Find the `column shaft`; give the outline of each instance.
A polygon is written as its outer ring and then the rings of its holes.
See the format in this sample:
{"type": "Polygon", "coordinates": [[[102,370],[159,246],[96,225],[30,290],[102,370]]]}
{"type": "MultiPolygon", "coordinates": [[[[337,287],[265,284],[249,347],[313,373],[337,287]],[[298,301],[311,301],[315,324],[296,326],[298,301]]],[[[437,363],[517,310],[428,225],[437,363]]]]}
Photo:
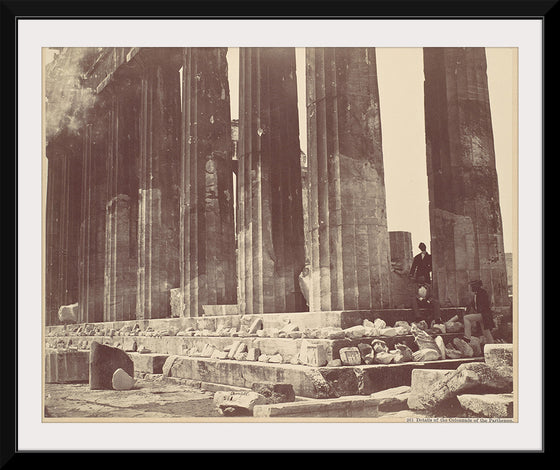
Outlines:
{"type": "Polygon", "coordinates": [[[240,53],[240,107],[239,130],[238,217],[238,245],[240,269],[241,311],[248,313],[261,313],[302,311],[307,310],[304,298],[299,288],[298,276],[305,265],[299,132],[297,108],[297,88],[295,64],[295,50],[291,48],[241,48],[240,53]]]}
{"type": "Polygon", "coordinates": [[[180,103],[179,49],[166,49],[141,51],[134,59],[143,66],[139,84],[139,156],[137,164],[138,188],[138,245],[136,316],[140,319],[171,317],[169,289],[179,287],[179,216],[180,126],[181,122],[180,103]]]}
{"type": "Polygon", "coordinates": [[[137,115],[135,111],[134,102],[130,95],[134,95],[134,87],[119,82],[110,84],[104,92],[111,95],[107,97],[110,107],[106,119],[106,130],[107,134],[106,151],[107,164],[106,169],[106,199],[104,298],[104,321],[119,321],[135,319],[136,314],[136,279],[137,257],[135,248],[137,241],[135,215],[137,208],[135,166],[137,155],[136,133],[137,115]]]}
{"type": "Polygon", "coordinates": [[[103,321],[104,299],[105,240],[106,198],[106,135],[105,124],[101,118],[95,118],[85,129],[84,140],[82,184],[80,241],[79,254],[79,302],[80,322],[86,323],[103,321]]]}
{"type": "Polygon", "coordinates": [[[312,267],[311,310],[363,309],[387,307],[390,303],[390,266],[381,139],[381,130],[375,52],[374,48],[308,48],[307,55],[308,169],[310,182],[309,221],[311,243],[312,267]]]}
{"type": "Polygon", "coordinates": [[[74,303],[78,301],[78,250],[80,219],[81,151],[80,136],[63,133],[50,141],[47,148],[48,168],[46,218],[46,325],[58,324],[58,310],[60,306],[74,303]]]}
{"type": "Polygon", "coordinates": [[[498,187],[484,48],[424,48],[426,137],[434,284],[443,305],[462,305],[469,301],[468,281],[481,278],[495,305],[507,305],[507,279],[503,241],[503,232],[498,187]]]}
{"type": "Polygon", "coordinates": [[[413,286],[409,278],[409,274],[413,259],[412,240],[410,232],[396,231],[389,232],[391,257],[391,287],[392,299],[391,304],[393,308],[410,308],[412,304],[413,286]]]}
{"type": "Polygon", "coordinates": [[[236,304],[236,281],[232,154],[231,121],[226,54],[227,48],[186,48],[183,56],[182,107],[181,194],[181,287],[183,294],[186,316],[197,316],[203,314],[203,305],[236,304]]]}

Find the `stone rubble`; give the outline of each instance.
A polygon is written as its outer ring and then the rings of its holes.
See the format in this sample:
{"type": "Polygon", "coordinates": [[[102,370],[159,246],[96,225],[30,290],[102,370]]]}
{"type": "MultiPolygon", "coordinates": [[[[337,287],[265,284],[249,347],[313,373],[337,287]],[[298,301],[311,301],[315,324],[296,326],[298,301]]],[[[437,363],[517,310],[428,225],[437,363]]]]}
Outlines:
{"type": "Polygon", "coordinates": [[[366,319],[360,324],[345,328],[335,327],[301,328],[289,319],[285,320],[283,326],[264,328],[262,317],[245,316],[239,328],[228,326],[196,329],[192,326],[182,329],[172,326],[157,328],[149,326],[143,328],[137,323],[133,325],[127,324],[119,328],[111,328],[101,325],[65,325],[63,329],[52,330],[47,333],[47,347],[61,349],[89,349],[89,341],[71,343],[71,339],[65,340],[60,337],[77,336],[95,336],[97,341],[108,346],[117,346],[124,351],[145,354],[152,352],[149,346],[139,342],[141,338],[189,337],[204,338],[237,338],[231,345],[222,348],[208,342],[183,348],[183,354],[194,357],[202,357],[222,360],[253,361],[302,365],[313,367],[338,367],[348,365],[361,365],[432,361],[442,359],[456,359],[482,356],[483,338],[472,337],[469,344],[462,338],[453,338],[445,344],[442,335],[459,329],[451,322],[428,325],[424,320],[417,322],[396,321],[393,326],[388,326],[384,320],[377,318],[373,321],[366,319]],[[264,354],[250,343],[251,338],[277,338],[302,341],[298,354],[285,356],[279,352],[264,354]],[[313,345],[305,341],[315,339],[357,341],[347,346],[355,349],[339,348],[340,360],[335,356],[330,360],[326,345],[313,345]],[[411,336],[419,349],[414,352],[401,339],[411,336]],[[396,342],[390,351],[384,339],[396,342]],[[117,337],[137,337],[137,340],[116,340],[117,337]]]}
{"type": "Polygon", "coordinates": [[[118,390],[131,390],[134,386],[135,380],[121,368],[119,368],[113,373],[112,380],[112,385],[113,389],[118,390]]]}
{"type": "Polygon", "coordinates": [[[513,418],[513,344],[489,344],[484,347],[484,362],[474,362],[461,364],[456,370],[420,369],[412,370],[411,391],[408,400],[408,408],[416,410],[428,410],[435,414],[439,414],[446,411],[462,409],[470,417],[513,418]]]}

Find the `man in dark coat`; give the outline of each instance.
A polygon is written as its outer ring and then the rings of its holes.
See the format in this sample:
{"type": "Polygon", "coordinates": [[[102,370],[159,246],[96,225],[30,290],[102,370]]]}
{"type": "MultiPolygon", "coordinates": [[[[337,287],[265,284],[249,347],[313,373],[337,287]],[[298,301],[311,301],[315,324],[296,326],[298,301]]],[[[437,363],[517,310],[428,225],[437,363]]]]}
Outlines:
{"type": "Polygon", "coordinates": [[[472,301],[468,307],[463,317],[464,325],[464,335],[467,339],[471,338],[472,323],[476,322],[480,323],[483,334],[487,344],[492,344],[494,341],[491,330],[495,327],[488,293],[482,286],[482,281],[478,280],[469,282],[469,286],[474,294],[472,301]]]}
{"type": "Polygon", "coordinates": [[[415,289],[412,299],[412,305],[415,321],[426,320],[427,324],[431,327],[432,322],[438,323],[442,322],[441,318],[439,301],[432,295],[432,290],[430,284],[423,276],[418,276],[415,289]],[[424,309],[425,315],[421,315],[420,309],[424,309]]]}
{"type": "Polygon", "coordinates": [[[429,282],[431,281],[432,263],[432,258],[430,254],[426,250],[426,245],[422,242],[418,245],[421,252],[414,257],[412,265],[410,271],[409,275],[417,280],[423,278],[429,282]]]}

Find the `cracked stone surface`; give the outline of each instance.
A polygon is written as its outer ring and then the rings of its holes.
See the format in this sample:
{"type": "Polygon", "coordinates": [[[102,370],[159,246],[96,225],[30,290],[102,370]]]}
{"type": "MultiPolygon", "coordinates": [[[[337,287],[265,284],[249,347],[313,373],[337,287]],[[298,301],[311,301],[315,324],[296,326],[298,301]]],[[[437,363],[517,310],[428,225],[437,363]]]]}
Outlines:
{"type": "Polygon", "coordinates": [[[44,398],[45,418],[97,418],[156,419],[160,418],[167,419],[191,417],[210,418],[220,416],[213,403],[213,393],[199,388],[157,380],[145,380],[139,379],[132,390],[90,390],[88,384],[46,384],[44,398]]]}

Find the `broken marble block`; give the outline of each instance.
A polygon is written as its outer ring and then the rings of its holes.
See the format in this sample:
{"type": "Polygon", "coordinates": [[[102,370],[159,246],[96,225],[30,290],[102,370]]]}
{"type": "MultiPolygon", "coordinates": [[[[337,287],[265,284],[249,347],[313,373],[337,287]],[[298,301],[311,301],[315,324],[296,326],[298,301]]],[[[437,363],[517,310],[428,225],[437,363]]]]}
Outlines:
{"type": "Polygon", "coordinates": [[[252,416],[254,405],[266,404],[266,398],[261,394],[251,391],[217,391],[214,395],[213,401],[219,412],[225,416],[252,416]]]}
{"type": "Polygon", "coordinates": [[[274,363],[279,364],[283,363],[283,357],[281,354],[277,353],[275,354],[270,356],[268,360],[269,363],[274,363]]]}
{"type": "Polygon", "coordinates": [[[256,334],[257,332],[258,331],[263,329],[263,322],[261,318],[258,318],[254,320],[248,329],[248,333],[251,334],[256,334]]]}
{"type": "Polygon", "coordinates": [[[512,382],[484,363],[474,363],[465,363],[458,366],[456,370],[450,372],[437,381],[433,383],[430,389],[418,398],[427,409],[436,407],[440,404],[464,394],[512,393],[512,382]]]}
{"type": "Polygon", "coordinates": [[[120,349],[109,346],[93,341],[90,346],[89,377],[90,389],[95,390],[103,389],[108,390],[112,389],[112,379],[114,372],[121,367],[129,376],[134,377],[134,363],[127,353],[120,349]]]}
{"type": "Polygon", "coordinates": [[[361,343],[357,346],[360,351],[360,352],[362,359],[365,364],[372,364],[374,359],[375,354],[371,345],[363,343],[361,343]]]}
{"type": "Polygon", "coordinates": [[[260,355],[261,355],[261,351],[260,349],[255,347],[248,348],[246,360],[251,361],[257,361],[260,355]]]}
{"type": "Polygon", "coordinates": [[[295,393],[292,384],[286,383],[258,382],[252,384],[251,390],[265,397],[268,404],[286,403],[295,401],[295,393]]]}
{"type": "Polygon", "coordinates": [[[184,308],[185,310],[184,299],[182,289],[178,288],[170,289],[170,295],[171,317],[184,317],[184,308]]]}
{"type": "Polygon", "coordinates": [[[60,321],[65,324],[76,323],[78,318],[78,303],[68,305],[59,307],[58,316],[60,321]]]}
{"type": "Polygon", "coordinates": [[[488,418],[513,418],[514,401],[512,392],[507,394],[468,394],[458,395],[457,398],[462,408],[466,410],[470,416],[480,416],[488,418]]]}
{"type": "Polygon", "coordinates": [[[324,345],[320,344],[313,344],[306,340],[303,340],[300,347],[300,350],[297,356],[297,363],[317,367],[321,367],[327,364],[328,360],[327,356],[327,352],[324,345]]]}
{"type": "Polygon", "coordinates": [[[443,369],[413,369],[411,375],[411,387],[409,396],[407,402],[409,409],[416,410],[425,410],[426,407],[421,400],[421,398],[430,392],[435,384],[451,373],[451,371],[443,369]]]}
{"type": "Polygon", "coordinates": [[[452,342],[456,349],[460,351],[464,357],[473,357],[474,353],[473,349],[467,342],[460,338],[454,338],[452,342]]]}
{"type": "Polygon", "coordinates": [[[135,380],[121,368],[119,368],[113,373],[112,380],[112,385],[113,389],[118,390],[129,390],[133,388],[135,383],[135,380]]]}
{"type": "Polygon", "coordinates": [[[339,353],[342,364],[346,366],[359,365],[361,364],[361,357],[360,350],[356,347],[346,347],[339,349],[339,353]]]}
{"type": "Polygon", "coordinates": [[[345,329],[344,332],[346,337],[351,339],[358,338],[362,338],[364,335],[365,337],[366,329],[363,325],[357,325],[345,329]]]}
{"type": "Polygon", "coordinates": [[[513,367],[514,359],[513,361],[514,353],[513,344],[486,344],[484,347],[484,360],[487,365],[503,376],[511,378],[513,381],[513,367]]]}
{"type": "Polygon", "coordinates": [[[230,347],[227,356],[228,359],[233,359],[238,351],[238,349],[243,345],[245,344],[241,341],[235,341],[230,347]]]}

